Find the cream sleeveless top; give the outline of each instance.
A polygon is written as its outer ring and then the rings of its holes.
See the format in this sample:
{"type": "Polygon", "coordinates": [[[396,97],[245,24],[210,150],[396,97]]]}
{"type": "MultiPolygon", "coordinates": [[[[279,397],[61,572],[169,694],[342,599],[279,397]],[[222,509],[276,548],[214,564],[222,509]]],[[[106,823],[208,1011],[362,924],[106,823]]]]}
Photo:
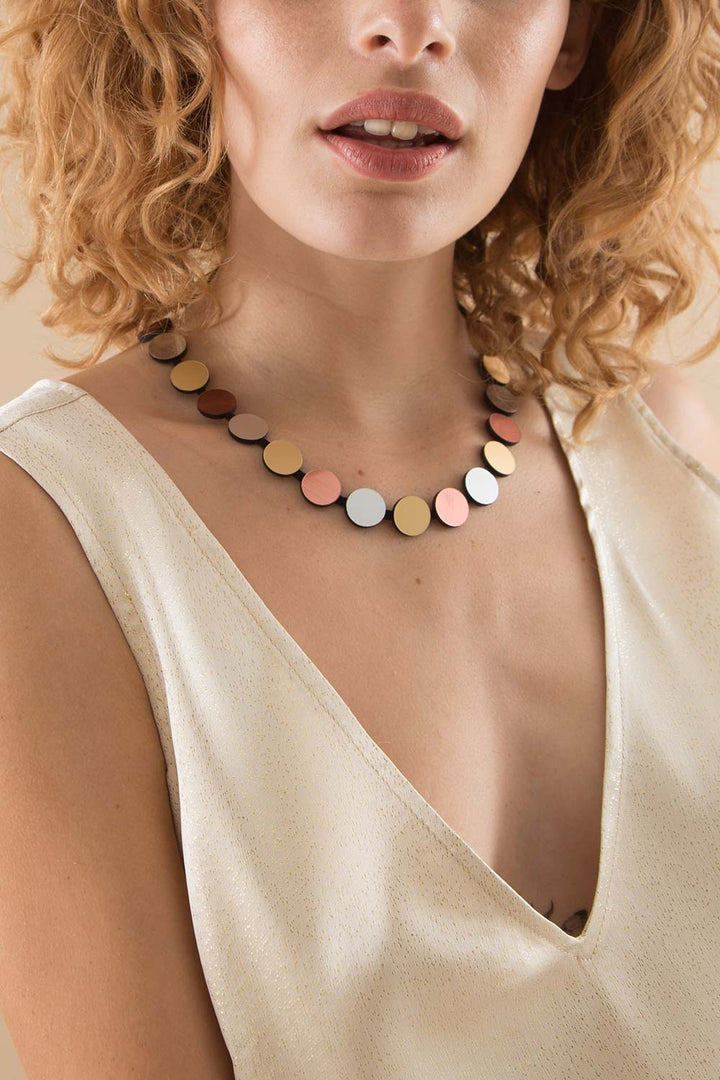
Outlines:
{"type": "Polygon", "coordinates": [[[167,784],[204,976],[238,1078],[245,1080],[593,1080],[716,1080],[720,1074],[720,478],[677,444],[638,395],[612,403],[583,448],[569,440],[573,407],[557,384],[546,391],[546,403],[573,476],[597,557],[605,611],[607,704],[601,851],[596,896],[582,935],[573,938],[538,912],[477,856],[389,760],[332,686],[272,613],[156,460],[97,399],[70,383],[43,378],[0,408],[0,450],[26,470],[56,502],[74,530],[128,641],[144,679],[167,764],[167,784]]]}

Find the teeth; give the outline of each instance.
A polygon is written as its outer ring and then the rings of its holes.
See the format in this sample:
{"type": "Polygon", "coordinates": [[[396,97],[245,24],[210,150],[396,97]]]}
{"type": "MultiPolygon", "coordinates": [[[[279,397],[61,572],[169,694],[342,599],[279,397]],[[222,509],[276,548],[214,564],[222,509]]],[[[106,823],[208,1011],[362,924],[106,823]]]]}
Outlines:
{"type": "Polygon", "coordinates": [[[418,135],[439,135],[439,131],[411,122],[386,120],[382,119],[368,119],[363,121],[352,122],[349,126],[363,127],[368,134],[379,136],[386,136],[408,141],[412,140],[418,135]]]}

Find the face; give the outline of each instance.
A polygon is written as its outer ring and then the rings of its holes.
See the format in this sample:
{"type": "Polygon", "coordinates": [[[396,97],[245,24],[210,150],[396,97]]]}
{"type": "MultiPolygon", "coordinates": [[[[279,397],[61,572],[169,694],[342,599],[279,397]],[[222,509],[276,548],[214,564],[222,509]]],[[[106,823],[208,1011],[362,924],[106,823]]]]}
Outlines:
{"type": "Polygon", "coordinates": [[[245,212],[257,212],[305,245],[349,259],[394,260],[417,258],[451,244],[491,211],[508,187],[527,149],[545,91],[564,90],[580,72],[591,41],[591,20],[597,8],[581,0],[365,0],[215,0],[211,8],[227,79],[224,113],[224,135],[233,171],[233,197],[245,212]],[[360,93],[381,86],[421,90],[439,97],[459,114],[467,133],[441,167],[417,181],[397,183],[365,178],[338,158],[317,131],[328,113],[360,93]]]}

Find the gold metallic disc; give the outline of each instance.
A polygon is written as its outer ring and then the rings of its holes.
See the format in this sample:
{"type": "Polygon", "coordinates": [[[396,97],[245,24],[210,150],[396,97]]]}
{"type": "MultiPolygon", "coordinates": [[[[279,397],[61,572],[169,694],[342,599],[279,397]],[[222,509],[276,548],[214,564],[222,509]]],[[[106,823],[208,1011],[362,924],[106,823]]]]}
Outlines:
{"type": "Polygon", "coordinates": [[[280,475],[291,475],[297,472],[302,466],[303,457],[299,448],[289,440],[277,439],[267,444],[263,450],[263,460],[266,466],[273,472],[280,475]]]}
{"type": "Polygon", "coordinates": [[[316,505],[329,505],[336,502],[341,493],[341,483],[338,477],[331,471],[327,469],[316,469],[306,472],[301,481],[301,490],[308,501],[316,505]]]}
{"type": "Polygon", "coordinates": [[[509,447],[499,441],[491,440],[486,443],[482,449],[482,454],[486,462],[494,471],[503,475],[509,475],[515,470],[516,464],[514,456],[509,447]]]}
{"type": "Polygon", "coordinates": [[[170,371],[170,381],[175,388],[184,392],[197,392],[205,389],[210,378],[210,372],[206,365],[200,361],[185,360],[175,365],[170,371]]]}
{"type": "Polygon", "coordinates": [[[459,489],[452,487],[446,487],[437,493],[434,500],[434,506],[435,512],[440,521],[446,525],[456,527],[463,524],[469,516],[469,504],[466,497],[459,489]]]}
{"type": "Polygon", "coordinates": [[[489,505],[497,499],[499,492],[499,486],[496,477],[487,469],[478,466],[470,469],[465,475],[464,479],[465,489],[474,502],[483,505],[489,505]]]}
{"type": "Polygon", "coordinates": [[[395,525],[400,532],[409,536],[415,536],[425,532],[431,521],[432,516],[430,507],[426,501],[417,495],[408,495],[398,499],[393,508],[393,517],[395,525]]]}
{"type": "Polygon", "coordinates": [[[187,342],[183,335],[174,331],[159,334],[151,339],[148,345],[149,355],[156,360],[166,362],[182,359],[187,350],[187,342]]]}
{"type": "Polygon", "coordinates": [[[385,501],[380,493],[370,488],[357,488],[348,495],[345,504],[346,515],[355,524],[362,527],[374,526],[384,519],[387,509],[385,501]]]}
{"type": "Polygon", "coordinates": [[[499,357],[495,356],[483,356],[482,363],[487,373],[498,383],[504,385],[510,381],[510,372],[508,367],[504,361],[499,357]]]}
{"type": "Polygon", "coordinates": [[[268,422],[263,418],[251,413],[240,413],[234,415],[228,422],[228,429],[231,435],[239,441],[254,442],[266,437],[268,430],[268,422]]]}

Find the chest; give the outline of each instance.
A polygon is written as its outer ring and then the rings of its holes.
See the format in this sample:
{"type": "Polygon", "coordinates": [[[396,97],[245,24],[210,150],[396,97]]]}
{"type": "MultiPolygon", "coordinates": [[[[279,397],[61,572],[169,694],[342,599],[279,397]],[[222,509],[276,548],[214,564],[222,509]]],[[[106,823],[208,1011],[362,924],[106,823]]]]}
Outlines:
{"type": "Polygon", "coordinates": [[[541,440],[526,454],[522,470],[503,480],[501,496],[491,507],[471,507],[469,520],[456,530],[433,523],[422,537],[403,537],[388,520],[369,530],[351,525],[341,506],[317,508],[305,502],[294,478],[273,476],[260,462],[260,448],[229,446],[227,433],[203,430],[202,455],[196,437],[163,422],[143,423],[142,414],[97,385],[87,387],[114,413],[157,460],[278,621],[304,651],[391,762],[453,830],[518,894],[560,926],[583,908],[589,915],[597,885],[605,750],[606,683],[603,602],[594,549],[566,458],[557,445],[541,440]]]}
{"type": "Polygon", "coordinates": [[[178,456],[167,456],[163,465],[281,625],[296,641],[393,764],[470,847],[523,898],[560,925],[580,910],[590,911],[597,884],[605,749],[605,653],[602,597],[593,547],[572,479],[560,468],[540,499],[531,499],[536,488],[532,475],[503,488],[504,500],[488,508],[473,507],[467,524],[454,532],[435,523],[421,538],[402,537],[388,521],[371,530],[351,526],[340,506],[317,508],[304,503],[295,480],[273,476],[260,466],[244,472],[241,495],[237,476],[216,472],[212,483],[178,456]]]}

